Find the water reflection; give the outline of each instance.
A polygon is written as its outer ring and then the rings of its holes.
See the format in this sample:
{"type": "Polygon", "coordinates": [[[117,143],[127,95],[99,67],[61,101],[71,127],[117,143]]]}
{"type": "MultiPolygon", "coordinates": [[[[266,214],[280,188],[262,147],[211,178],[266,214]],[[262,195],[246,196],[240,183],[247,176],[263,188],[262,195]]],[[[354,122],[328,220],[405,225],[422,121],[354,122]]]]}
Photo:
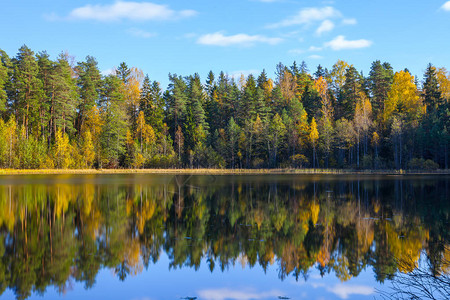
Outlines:
{"type": "Polygon", "coordinates": [[[0,182],[0,295],[9,287],[19,299],[27,298],[32,292],[43,294],[48,286],[55,286],[63,294],[74,281],[83,282],[86,288],[92,288],[100,269],[109,268],[122,280],[139,273],[158,261],[164,251],[170,259],[169,268],[199,268],[202,261],[206,261],[211,272],[224,271],[236,263],[251,267],[257,264],[265,270],[269,265],[277,264],[281,281],[290,275],[306,280],[312,267],[319,269],[321,274],[333,273],[342,281],[347,281],[369,267],[373,269],[377,282],[393,279],[397,271],[408,274],[413,271],[421,253],[425,253],[432,272],[437,275],[450,271],[448,265],[442,265],[442,257],[449,259],[449,237],[450,187],[448,178],[396,178],[385,180],[378,178],[282,176],[148,176],[117,175],[108,177],[64,176],[55,177],[50,181],[45,177],[3,177],[0,182]],[[407,259],[413,263],[409,264],[398,263],[407,259]]]}

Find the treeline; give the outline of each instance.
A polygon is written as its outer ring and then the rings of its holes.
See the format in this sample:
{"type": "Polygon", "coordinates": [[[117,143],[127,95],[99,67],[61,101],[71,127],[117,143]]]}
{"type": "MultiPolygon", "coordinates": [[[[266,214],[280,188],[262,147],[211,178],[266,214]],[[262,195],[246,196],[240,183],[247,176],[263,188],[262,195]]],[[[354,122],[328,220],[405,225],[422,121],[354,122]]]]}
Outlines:
{"type": "Polygon", "coordinates": [[[290,66],[277,64],[274,81],[264,71],[256,77],[252,75],[235,79],[222,72],[217,77],[211,71],[203,83],[198,74],[183,77],[175,74],[168,74],[170,83],[164,92],[158,81],[152,81],[137,68],[121,63],[113,75],[101,76],[96,59],[89,56],[84,61],[78,62],[64,52],[54,62],[46,52],[35,53],[23,45],[13,59],[0,49],[0,168],[188,168],[207,167],[214,168],[270,168],[287,167],[380,169],[427,169],[448,168],[450,137],[450,76],[446,68],[437,68],[429,63],[421,82],[406,69],[395,73],[389,63],[373,62],[369,73],[366,77],[352,65],[340,60],[329,70],[319,65],[314,73],[310,72],[304,62],[290,66]]]}

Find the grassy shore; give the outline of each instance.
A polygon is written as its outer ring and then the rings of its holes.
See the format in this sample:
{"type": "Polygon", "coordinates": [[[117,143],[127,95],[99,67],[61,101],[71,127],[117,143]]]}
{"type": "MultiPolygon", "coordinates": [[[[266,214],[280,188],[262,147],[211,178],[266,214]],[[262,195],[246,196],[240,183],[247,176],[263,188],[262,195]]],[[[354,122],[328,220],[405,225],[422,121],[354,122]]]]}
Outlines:
{"type": "Polygon", "coordinates": [[[422,174],[450,174],[450,170],[371,170],[334,169],[99,169],[101,170],[93,169],[0,169],[0,175],[40,174],[126,174],[131,174],[135,173],[140,174],[196,174],[200,175],[204,174],[225,175],[248,175],[271,174],[340,174],[385,175],[399,175],[422,174]]]}

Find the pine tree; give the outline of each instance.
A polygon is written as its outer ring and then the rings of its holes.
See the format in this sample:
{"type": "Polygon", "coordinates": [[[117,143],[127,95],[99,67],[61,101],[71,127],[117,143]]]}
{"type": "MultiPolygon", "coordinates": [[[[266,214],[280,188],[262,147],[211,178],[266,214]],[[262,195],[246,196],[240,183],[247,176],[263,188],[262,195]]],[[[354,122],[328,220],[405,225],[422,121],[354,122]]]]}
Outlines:
{"type": "Polygon", "coordinates": [[[7,108],[7,97],[8,99],[7,90],[7,86],[9,81],[10,71],[10,60],[8,56],[4,51],[0,49],[0,118],[2,114],[7,108]]]}
{"type": "Polygon", "coordinates": [[[100,167],[106,164],[107,167],[117,167],[122,154],[124,153],[125,140],[128,123],[126,116],[125,96],[124,95],[123,84],[117,77],[110,75],[105,78],[100,101],[101,107],[103,111],[102,117],[103,121],[101,136],[102,160],[100,163],[100,167]]]}
{"type": "Polygon", "coordinates": [[[42,83],[41,107],[39,114],[40,118],[41,134],[47,137],[48,145],[50,145],[52,137],[54,136],[56,130],[54,126],[54,104],[53,102],[55,94],[54,95],[55,83],[55,63],[51,61],[49,56],[46,52],[42,52],[37,55],[37,60],[39,68],[38,78],[40,79],[42,83]]]}
{"type": "Polygon", "coordinates": [[[372,108],[373,106],[374,119],[378,120],[381,115],[383,108],[384,102],[387,98],[388,94],[392,84],[394,74],[392,68],[389,63],[382,63],[378,60],[372,63],[371,69],[369,75],[368,82],[371,98],[372,108]]]}
{"type": "Polygon", "coordinates": [[[119,66],[115,72],[116,75],[123,83],[125,85],[127,84],[132,71],[131,71],[128,66],[125,62],[121,62],[119,66]]]}
{"type": "Polygon", "coordinates": [[[339,117],[344,117],[348,119],[353,117],[356,105],[360,100],[363,92],[362,87],[362,79],[360,75],[356,69],[351,65],[347,70],[345,74],[345,82],[342,88],[340,96],[338,102],[338,110],[337,112],[339,117]]]}
{"type": "Polygon", "coordinates": [[[75,131],[74,125],[75,121],[75,115],[77,104],[77,94],[75,82],[72,76],[72,70],[69,64],[68,59],[63,53],[59,57],[57,62],[54,67],[53,87],[54,85],[53,94],[53,101],[54,111],[52,114],[54,121],[55,127],[61,129],[63,133],[73,134],[75,131]]]}
{"type": "Polygon", "coordinates": [[[152,97],[152,91],[151,82],[149,78],[148,73],[144,78],[140,94],[139,110],[140,112],[144,112],[145,119],[148,121],[150,118],[152,110],[153,110],[152,105],[153,104],[152,97]]]}
{"type": "Polygon", "coordinates": [[[33,51],[24,45],[19,50],[18,54],[13,60],[14,69],[13,78],[13,107],[16,112],[18,122],[24,126],[26,138],[33,127],[37,131],[39,128],[39,121],[40,99],[42,92],[42,83],[38,77],[39,68],[33,51]]]}
{"type": "Polygon", "coordinates": [[[323,78],[327,78],[328,76],[328,71],[325,67],[325,69],[319,64],[317,67],[317,69],[315,73],[314,74],[315,79],[317,79],[321,77],[323,78]]]}
{"type": "Polygon", "coordinates": [[[100,93],[100,88],[102,84],[101,79],[100,73],[96,59],[88,55],[85,62],[79,62],[75,68],[75,71],[77,75],[77,85],[79,89],[79,94],[80,100],[77,109],[78,114],[77,117],[76,128],[79,133],[85,121],[87,113],[95,106],[99,99],[100,93]]]}
{"type": "Polygon", "coordinates": [[[267,142],[267,146],[269,161],[269,166],[275,167],[277,164],[277,155],[282,141],[286,133],[286,127],[281,117],[277,113],[275,115],[267,127],[267,132],[266,136],[267,142]]]}
{"type": "Polygon", "coordinates": [[[240,134],[240,128],[235,122],[233,117],[231,117],[227,128],[228,141],[228,145],[230,161],[230,166],[231,168],[235,168],[236,164],[235,160],[237,155],[238,142],[240,134]]]}
{"type": "Polygon", "coordinates": [[[187,110],[186,111],[187,93],[187,86],[185,82],[181,76],[173,75],[169,74],[169,78],[170,82],[168,89],[166,92],[166,97],[168,113],[172,121],[173,127],[171,128],[178,128],[178,126],[181,126],[185,118],[187,110]]]}
{"type": "Polygon", "coordinates": [[[438,107],[444,105],[441,97],[441,93],[439,89],[438,80],[436,69],[433,65],[429,64],[428,65],[424,75],[423,93],[424,103],[427,107],[427,111],[430,113],[435,113],[438,109],[438,107]]]}

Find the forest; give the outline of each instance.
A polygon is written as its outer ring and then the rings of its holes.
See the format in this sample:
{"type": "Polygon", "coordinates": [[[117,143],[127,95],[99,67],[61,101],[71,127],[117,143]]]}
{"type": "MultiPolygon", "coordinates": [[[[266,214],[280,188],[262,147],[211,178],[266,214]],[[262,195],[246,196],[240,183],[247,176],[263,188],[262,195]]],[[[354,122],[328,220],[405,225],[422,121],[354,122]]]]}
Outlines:
{"type": "Polygon", "coordinates": [[[329,69],[319,66],[311,72],[305,62],[289,66],[278,63],[273,80],[264,70],[260,74],[233,78],[222,72],[216,75],[211,71],[203,82],[198,74],[184,76],[169,73],[169,86],[164,90],[158,81],[152,80],[137,67],[130,67],[123,61],[110,76],[101,75],[96,58],[89,56],[78,62],[67,53],[62,53],[53,61],[45,51],[36,53],[24,45],[13,58],[0,49],[0,168],[21,169],[160,168],[332,168],[359,169],[448,169],[450,137],[450,74],[445,68],[428,65],[422,78],[413,75],[406,69],[395,72],[389,62],[373,61],[367,77],[348,62],[339,60],[329,69]]]}

